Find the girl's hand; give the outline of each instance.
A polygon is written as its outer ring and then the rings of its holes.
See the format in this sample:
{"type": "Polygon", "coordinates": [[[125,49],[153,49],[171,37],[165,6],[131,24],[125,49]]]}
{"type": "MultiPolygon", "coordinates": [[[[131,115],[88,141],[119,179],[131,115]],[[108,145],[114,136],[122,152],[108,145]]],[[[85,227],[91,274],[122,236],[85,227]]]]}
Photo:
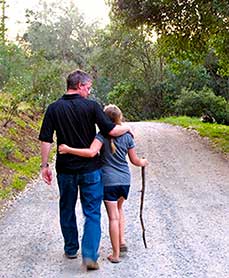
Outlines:
{"type": "Polygon", "coordinates": [[[59,145],[58,150],[60,154],[64,154],[68,153],[68,146],[64,144],[60,144],[62,145],[59,145]]]}
{"type": "Polygon", "coordinates": [[[139,161],[141,162],[141,166],[144,167],[148,165],[149,163],[147,159],[143,158],[139,161]]]}

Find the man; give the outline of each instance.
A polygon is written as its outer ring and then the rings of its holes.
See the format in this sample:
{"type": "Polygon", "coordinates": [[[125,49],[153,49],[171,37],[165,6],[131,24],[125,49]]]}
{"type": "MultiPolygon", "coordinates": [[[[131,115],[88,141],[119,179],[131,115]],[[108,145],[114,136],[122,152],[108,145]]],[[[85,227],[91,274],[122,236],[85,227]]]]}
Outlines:
{"type": "MultiPolygon", "coordinates": [[[[101,234],[101,229],[100,224],[101,214],[100,209],[103,196],[103,187],[101,183],[100,170],[100,160],[97,154],[94,158],[85,158],[69,154],[61,155],[57,151],[56,164],[57,179],[60,195],[59,205],[60,211],[60,223],[62,232],[64,239],[64,249],[66,257],[72,259],[77,257],[77,252],[79,248],[77,224],[76,223],[75,207],[78,194],[78,185],[80,192],[80,198],[85,219],[84,229],[81,246],[83,262],[88,270],[94,270],[100,268],[97,262],[98,256],[98,251],[101,234]]],[[[96,135],[96,123],[103,135],[119,136],[130,130],[127,126],[115,126],[104,113],[98,103],[87,99],[92,85],[92,79],[88,74],[80,70],[76,70],[67,77],[67,92],[59,99],[55,102],[49,105],[45,114],[40,132],[39,139],[41,142],[41,151],[42,161],[41,166],[42,178],[47,184],[51,184],[52,178],[52,173],[49,167],[48,160],[54,133],[55,130],[57,140],[57,150],[59,145],[63,143],[76,148],[88,148],[96,135]]]]}

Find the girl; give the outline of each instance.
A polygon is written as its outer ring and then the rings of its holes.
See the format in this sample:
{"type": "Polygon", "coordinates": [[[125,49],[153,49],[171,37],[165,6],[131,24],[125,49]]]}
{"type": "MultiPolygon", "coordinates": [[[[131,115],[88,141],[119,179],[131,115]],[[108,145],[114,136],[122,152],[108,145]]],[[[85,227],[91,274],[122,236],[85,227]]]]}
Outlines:
{"type": "MultiPolygon", "coordinates": [[[[59,146],[59,150],[60,154],[64,154],[68,153],[80,156],[89,157],[94,157],[101,149],[102,167],[102,179],[104,186],[104,201],[109,220],[109,231],[113,252],[112,254],[108,256],[108,260],[113,263],[117,263],[120,262],[120,252],[127,252],[127,248],[124,236],[124,217],[123,206],[124,200],[126,200],[128,196],[130,185],[130,173],[126,156],[128,154],[130,161],[137,166],[145,166],[148,164],[148,160],[138,158],[135,151],[135,144],[130,133],[127,133],[118,137],[104,138],[99,132],[89,148],[83,149],[72,148],[64,144],[59,146]]],[[[105,112],[115,124],[122,125],[122,112],[116,105],[107,105],[104,110],[105,112]]]]}

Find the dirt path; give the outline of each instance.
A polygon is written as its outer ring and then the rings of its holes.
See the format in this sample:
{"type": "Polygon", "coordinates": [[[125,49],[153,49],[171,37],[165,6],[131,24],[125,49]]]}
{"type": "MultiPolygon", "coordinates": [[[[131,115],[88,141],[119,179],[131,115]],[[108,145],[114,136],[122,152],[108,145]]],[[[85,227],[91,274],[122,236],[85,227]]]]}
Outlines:
{"type": "MultiPolygon", "coordinates": [[[[132,185],[129,199],[125,207],[127,221],[126,226],[126,232],[129,251],[128,256],[124,257],[121,263],[116,265],[109,263],[106,258],[110,250],[109,236],[107,230],[107,218],[103,207],[101,253],[99,261],[100,267],[99,271],[88,273],[81,268],[81,258],[74,260],[66,260],[63,255],[63,243],[58,221],[58,193],[55,181],[50,188],[40,180],[29,186],[27,190],[8,210],[0,220],[0,278],[31,278],[105,277],[184,278],[229,278],[229,162],[209,147],[204,140],[196,135],[180,128],[158,123],[140,123],[132,123],[136,136],[138,154],[149,158],[150,164],[146,171],[146,191],[143,216],[145,224],[148,249],[144,249],[139,218],[140,192],[141,187],[140,168],[132,167],[132,185]]],[[[81,236],[83,219],[80,206],[78,201],[77,211],[81,236]]]]}

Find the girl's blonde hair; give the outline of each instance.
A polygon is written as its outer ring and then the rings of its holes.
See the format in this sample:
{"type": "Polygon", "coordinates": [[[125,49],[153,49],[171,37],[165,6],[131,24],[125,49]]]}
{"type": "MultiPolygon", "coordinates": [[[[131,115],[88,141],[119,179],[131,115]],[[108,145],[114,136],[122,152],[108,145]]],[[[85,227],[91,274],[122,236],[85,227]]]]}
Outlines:
{"type": "Polygon", "coordinates": [[[105,105],[104,111],[107,116],[116,124],[121,124],[123,116],[121,111],[116,105],[110,104],[106,106],[105,105]]]}
{"type": "MultiPolygon", "coordinates": [[[[106,106],[105,105],[104,111],[107,116],[111,119],[113,123],[121,125],[122,120],[123,116],[121,111],[116,105],[110,104],[106,106]]],[[[109,137],[109,138],[111,149],[112,154],[114,154],[116,150],[116,147],[114,143],[114,139],[111,137],[109,137]]]]}

